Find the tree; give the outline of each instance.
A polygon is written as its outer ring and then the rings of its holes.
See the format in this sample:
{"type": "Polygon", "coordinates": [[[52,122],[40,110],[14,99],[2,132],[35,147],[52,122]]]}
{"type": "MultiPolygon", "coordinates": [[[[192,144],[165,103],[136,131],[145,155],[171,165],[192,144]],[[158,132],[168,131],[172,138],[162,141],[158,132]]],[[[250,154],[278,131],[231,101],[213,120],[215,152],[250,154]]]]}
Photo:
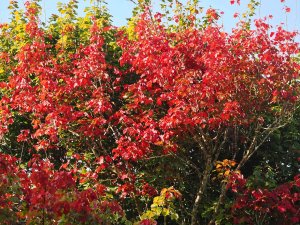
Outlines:
{"type": "MultiPolygon", "coordinates": [[[[136,22],[135,30],[137,35],[132,39],[124,37],[120,42],[123,52],[120,63],[128,63],[140,77],[139,81],[128,86],[126,95],[131,103],[125,112],[125,118],[131,117],[135,121],[125,126],[139,125],[135,127],[134,139],[139,140],[131,145],[145,141],[145,131],[152,128],[152,141],[166,152],[184,152],[183,160],[194,169],[199,178],[199,183],[192,211],[192,225],[197,223],[198,210],[208,184],[210,175],[218,159],[224,155],[238,161],[237,170],[239,170],[269,137],[275,131],[286,124],[291,119],[297,101],[299,64],[292,56],[298,53],[298,45],[293,40],[296,33],[285,31],[280,27],[269,35],[270,26],[263,20],[255,21],[256,30],[250,30],[247,23],[242,23],[230,34],[223,32],[214,21],[219,17],[215,10],[210,9],[205,16],[208,22],[200,28],[196,21],[197,16],[190,11],[175,16],[179,20],[170,28],[165,25],[163,15],[157,14],[153,16],[146,10],[136,22]]],[[[126,154],[126,149],[133,149],[120,144],[119,152],[126,154]]],[[[151,148],[146,148],[144,152],[152,152],[151,148]]],[[[125,140],[133,139],[131,135],[125,140]]],[[[184,11],[183,7],[180,12],[184,11]]]]}
{"type": "MultiPolygon", "coordinates": [[[[50,224],[56,223],[109,224],[154,224],[159,223],[170,224],[174,221],[195,225],[202,219],[203,224],[214,224],[219,221],[238,222],[234,217],[246,214],[245,207],[253,206],[254,214],[256,209],[252,199],[242,206],[238,203],[260,193],[261,184],[254,183],[250,175],[258,173],[246,163],[254,156],[256,167],[268,161],[275,162],[265,149],[276,149],[268,143],[292,120],[299,101],[299,46],[295,40],[296,32],[289,32],[280,27],[275,30],[263,19],[254,21],[254,28],[250,29],[251,17],[257,2],[251,1],[252,6],[245,21],[241,21],[231,33],[225,32],[217,22],[221,14],[217,10],[210,8],[204,14],[199,11],[198,0],[190,1],[184,5],[177,1],[162,5],[162,13],[154,13],[151,8],[151,1],[139,1],[127,27],[117,28],[110,26],[110,16],[99,1],[95,1],[93,7],[88,8],[85,16],[79,17],[76,13],[78,2],[74,0],[65,5],[59,5],[60,16],[53,15],[47,25],[39,22],[40,5],[38,0],[26,2],[24,14],[18,9],[17,2],[12,1],[10,6],[13,16],[9,23],[1,25],[0,38],[1,98],[0,103],[2,151],[11,155],[2,154],[4,169],[11,163],[3,178],[10,177],[15,186],[1,203],[2,212],[15,212],[14,221],[50,224]],[[244,191],[240,196],[233,195],[237,187],[244,191]],[[242,172],[249,175],[247,188],[242,172]],[[168,9],[174,9],[174,14],[168,13],[168,9]],[[223,212],[228,212],[229,216],[224,218],[223,212]],[[8,42],[15,37],[16,43],[8,42]],[[15,196],[22,200],[16,202],[15,196]]],[[[273,185],[262,191],[270,202],[274,202],[270,196],[281,195],[282,186],[273,185]]],[[[298,206],[295,199],[291,197],[293,204],[288,210],[274,210],[271,214],[289,216],[298,206]]],[[[297,178],[292,185],[286,179],[285,190],[290,193],[299,187],[297,178]]],[[[7,181],[0,184],[0,191],[7,189],[7,181]]],[[[290,222],[297,222],[292,217],[290,222]]]]}

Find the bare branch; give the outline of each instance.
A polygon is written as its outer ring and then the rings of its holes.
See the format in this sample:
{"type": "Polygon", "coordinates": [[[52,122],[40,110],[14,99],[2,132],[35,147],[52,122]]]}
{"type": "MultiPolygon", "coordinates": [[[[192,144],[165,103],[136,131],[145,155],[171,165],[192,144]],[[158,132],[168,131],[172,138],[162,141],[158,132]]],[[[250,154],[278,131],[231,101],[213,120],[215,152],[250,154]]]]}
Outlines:
{"type": "Polygon", "coordinates": [[[132,0],[127,0],[129,1],[136,5],[138,4],[136,1],[132,0]]]}
{"type": "Polygon", "coordinates": [[[181,161],[185,164],[186,164],[195,170],[199,178],[201,177],[201,173],[199,169],[192,161],[185,157],[184,159],[183,159],[176,154],[172,152],[171,151],[172,156],[173,156],[181,161]]]}

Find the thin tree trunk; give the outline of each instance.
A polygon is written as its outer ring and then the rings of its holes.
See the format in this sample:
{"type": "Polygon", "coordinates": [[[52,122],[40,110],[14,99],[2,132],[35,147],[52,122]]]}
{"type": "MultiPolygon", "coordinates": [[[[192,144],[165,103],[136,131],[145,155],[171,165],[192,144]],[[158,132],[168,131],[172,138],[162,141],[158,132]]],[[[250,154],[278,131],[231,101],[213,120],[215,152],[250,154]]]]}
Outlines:
{"type": "Polygon", "coordinates": [[[224,203],[225,198],[226,194],[226,184],[223,184],[221,187],[221,191],[217,205],[214,213],[213,216],[208,225],[214,225],[217,217],[219,213],[221,207],[224,203]]]}
{"type": "Polygon", "coordinates": [[[195,201],[193,206],[191,218],[191,225],[196,225],[198,224],[197,217],[199,207],[207,187],[208,182],[211,170],[212,169],[211,160],[208,160],[206,167],[201,180],[200,183],[198,191],[196,195],[195,201]]]}

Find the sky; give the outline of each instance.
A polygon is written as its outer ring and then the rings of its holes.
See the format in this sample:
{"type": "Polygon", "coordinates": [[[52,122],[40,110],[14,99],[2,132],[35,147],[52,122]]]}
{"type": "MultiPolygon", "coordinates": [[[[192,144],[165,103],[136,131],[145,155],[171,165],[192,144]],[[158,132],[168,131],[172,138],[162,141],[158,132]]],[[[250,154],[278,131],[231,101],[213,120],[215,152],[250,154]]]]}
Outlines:
{"type": "MultiPolygon", "coordinates": [[[[279,0],[261,0],[261,6],[260,6],[256,16],[261,17],[266,16],[272,14],[273,18],[270,22],[274,27],[282,22],[286,24],[283,26],[289,30],[300,30],[300,0],[287,0],[283,3],[279,0]],[[291,13],[286,13],[283,8],[287,6],[291,8],[291,13]]],[[[236,12],[243,13],[247,7],[249,0],[241,0],[241,6],[235,5],[230,5],[230,0],[200,0],[201,5],[206,8],[210,6],[219,10],[224,11],[224,15],[222,16],[221,21],[226,31],[230,31],[234,26],[238,20],[233,18],[233,14],[236,12]]],[[[131,16],[131,12],[134,6],[134,4],[128,0],[106,0],[109,11],[113,18],[113,24],[116,26],[121,26],[126,25],[127,19],[131,16]]],[[[44,15],[43,14],[42,18],[48,18],[51,14],[56,13],[56,8],[57,2],[61,2],[65,3],[69,0],[42,0],[43,11],[44,15]]],[[[0,22],[7,22],[9,18],[9,12],[7,8],[9,0],[0,0],[0,22]]],[[[84,7],[89,4],[89,0],[79,0],[79,14],[83,12],[84,7]]],[[[158,6],[160,1],[158,0],[154,0],[154,5],[158,6]]],[[[18,0],[21,6],[26,0],[18,0]]]]}

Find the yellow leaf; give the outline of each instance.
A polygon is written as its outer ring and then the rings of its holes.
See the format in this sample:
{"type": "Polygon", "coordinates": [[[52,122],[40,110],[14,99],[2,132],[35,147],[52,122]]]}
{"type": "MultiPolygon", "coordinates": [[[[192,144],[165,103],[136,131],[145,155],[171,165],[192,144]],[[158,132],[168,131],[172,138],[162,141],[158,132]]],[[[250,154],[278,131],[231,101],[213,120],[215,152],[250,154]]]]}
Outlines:
{"type": "Polygon", "coordinates": [[[153,203],[154,204],[159,205],[157,206],[161,206],[164,205],[165,201],[163,197],[162,196],[158,196],[154,198],[153,203]]]}
{"type": "Polygon", "coordinates": [[[224,174],[224,176],[228,176],[230,174],[230,170],[227,170],[224,174]]]}
{"type": "Polygon", "coordinates": [[[217,164],[216,169],[224,167],[220,164],[217,164]]]}
{"type": "Polygon", "coordinates": [[[170,210],[166,208],[163,208],[162,213],[163,216],[168,216],[170,214],[170,210]]]}

